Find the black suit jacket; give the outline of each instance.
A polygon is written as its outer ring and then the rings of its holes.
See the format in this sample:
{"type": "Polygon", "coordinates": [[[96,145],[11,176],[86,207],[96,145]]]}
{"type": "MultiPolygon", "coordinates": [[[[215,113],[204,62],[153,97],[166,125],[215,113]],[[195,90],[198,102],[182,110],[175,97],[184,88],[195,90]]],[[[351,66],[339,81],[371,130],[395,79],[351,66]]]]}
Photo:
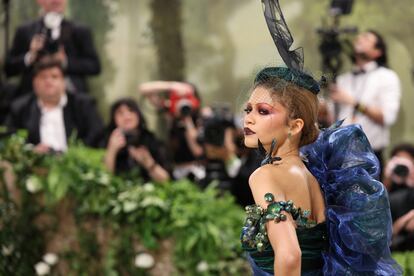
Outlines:
{"type": "MultiPolygon", "coordinates": [[[[68,62],[65,75],[70,78],[75,87],[76,91],[83,92],[89,91],[85,80],[85,76],[99,74],[101,69],[100,62],[94,46],[92,35],[89,28],[64,19],[61,26],[60,43],[64,46],[66,53],[68,62]]],[[[21,26],[17,30],[15,34],[13,44],[6,59],[5,70],[7,76],[22,75],[21,83],[16,96],[30,92],[32,89],[32,66],[26,67],[24,60],[24,56],[29,50],[31,41],[34,35],[40,33],[44,27],[43,18],[37,20],[21,26]]]]}
{"type": "MultiPolygon", "coordinates": [[[[63,113],[66,135],[68,139],[75,130],[77,133],[77,138],[82,140],[86,145],[95,147],[101,145],[101,141],[103,132],[103,123],[96,109],[94,99],[88,95],[67,93],[67,103],[63,110],[63,113]]],[[[28,143],[36,144],[40,143],[40,126],[41,112],[36,95],[33,92],[18,99],[11,105],[10,111],[6,120],[6,124],[11,130],[24,129],[28,130],[28,143]]]]}

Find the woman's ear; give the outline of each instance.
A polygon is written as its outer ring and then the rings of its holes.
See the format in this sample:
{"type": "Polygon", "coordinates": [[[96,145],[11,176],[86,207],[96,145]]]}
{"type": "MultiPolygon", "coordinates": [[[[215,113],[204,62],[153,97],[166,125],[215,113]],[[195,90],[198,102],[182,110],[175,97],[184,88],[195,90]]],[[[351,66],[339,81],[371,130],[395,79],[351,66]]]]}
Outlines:
{"type": "Polygon", "coordinates": [[[302,130],[304,126],[304,121],[300,118],[296,119],[294,119],[290,121],[289,126],[290,127],[289,130],[291,134],[291,135],[295,135],[299,134],[302,130]]]}

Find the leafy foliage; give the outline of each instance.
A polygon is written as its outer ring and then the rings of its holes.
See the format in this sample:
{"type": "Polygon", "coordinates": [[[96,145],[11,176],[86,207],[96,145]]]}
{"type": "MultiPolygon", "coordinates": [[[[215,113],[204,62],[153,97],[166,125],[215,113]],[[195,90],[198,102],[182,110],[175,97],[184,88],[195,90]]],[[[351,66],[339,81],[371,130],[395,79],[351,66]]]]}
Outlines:
{"type": "MultiPolygon", "coordinates": [[[[8,275],[16,266],[16,262],[9,261],[29,248],[36,253],[19,259],[18,266],[23,271],[33,273],[33,265],[40,260],[45,251],[50,233],[57,233],[62,226],[60,213],[64,205],[68,211],[63,218],[73,217],[75,225],[73,235],[65,238],[76,240],[75,245],[65,247],[58,252],[61,262],[65,263],[70,273],[81,275],[139,275],[146,272],[134,266],[134,256],[141,251],[150,252],[156,257],[160,253],[162,241],[170,240],[173,245],[170,251],[177,274],[194,275],[201,261],[207,264],[206,275],[225,275],[245,273],[246,265],[242,257],[238,239],[243,213],[230,195],[219,195],[213,184],[202,192],[196,185],[186,180],[164,183],[143,183],[139,178],[127,179],[115,176],[106,171],[102,163],[104,151],[87,148],[73,141],[65,155],[37,155],[24,142],[24,133],[0,142],[0,152],[2,159],[10,162],[17,177],[15,184],[22,195],[22,204],[16,204],[6,188],[0,195],[1,211],[0,225],[1,231],[0,244],[11,245],[14,253],[2,261],[0,269],[8,275]],[[39,225],[38,221],[41,216],[48,216],[50,223],[39,225]],[[39,237],[34,239],[27,236],[35,234],[39,237]]],[[[71,229],[70,223],[65,223],[64,228],[71,229]]]]}

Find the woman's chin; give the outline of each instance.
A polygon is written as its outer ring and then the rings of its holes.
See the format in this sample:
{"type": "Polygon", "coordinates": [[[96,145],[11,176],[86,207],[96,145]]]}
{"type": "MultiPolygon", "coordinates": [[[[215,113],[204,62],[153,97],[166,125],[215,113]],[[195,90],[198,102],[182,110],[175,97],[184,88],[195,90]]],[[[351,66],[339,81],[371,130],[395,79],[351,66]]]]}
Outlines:
{"type": "Polygon", "coordinates": [[[252,135],[245,135],[244,138],[244,145],[248,148],[257,148],[258,146],[258,142],[256,138],[255,140],[252,136],[251,138],[252,135]]]}

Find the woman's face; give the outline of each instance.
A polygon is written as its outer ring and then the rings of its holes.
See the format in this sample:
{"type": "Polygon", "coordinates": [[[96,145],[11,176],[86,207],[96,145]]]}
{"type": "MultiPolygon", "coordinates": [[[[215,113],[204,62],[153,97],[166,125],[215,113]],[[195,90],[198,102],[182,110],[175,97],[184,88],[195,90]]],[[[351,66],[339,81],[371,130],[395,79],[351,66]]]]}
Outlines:
{"type": "Polygon", "coordinates": [[[122,105],[116,109],[114,116],[116,127],[123,129],[121,130],[132,130],[137,128],[139,123],[139,118],[138,114],[132,111],[129,107],[125,105],[122,105]]]}
{"type": "Polygon", "coordinates": [[[276,139],[278,146],[286,140],[289,129],[286,123],[287,121],[287,112],[286,108],[276,101],[272,99],[270,92],[266,89],[262,87],[257,87],[252,93],[246,105],[245,112],[244,123],[245,145],[250,148],[258,148],[258,138],[263,145],[268,150],[273,139],[276,139]]]}

